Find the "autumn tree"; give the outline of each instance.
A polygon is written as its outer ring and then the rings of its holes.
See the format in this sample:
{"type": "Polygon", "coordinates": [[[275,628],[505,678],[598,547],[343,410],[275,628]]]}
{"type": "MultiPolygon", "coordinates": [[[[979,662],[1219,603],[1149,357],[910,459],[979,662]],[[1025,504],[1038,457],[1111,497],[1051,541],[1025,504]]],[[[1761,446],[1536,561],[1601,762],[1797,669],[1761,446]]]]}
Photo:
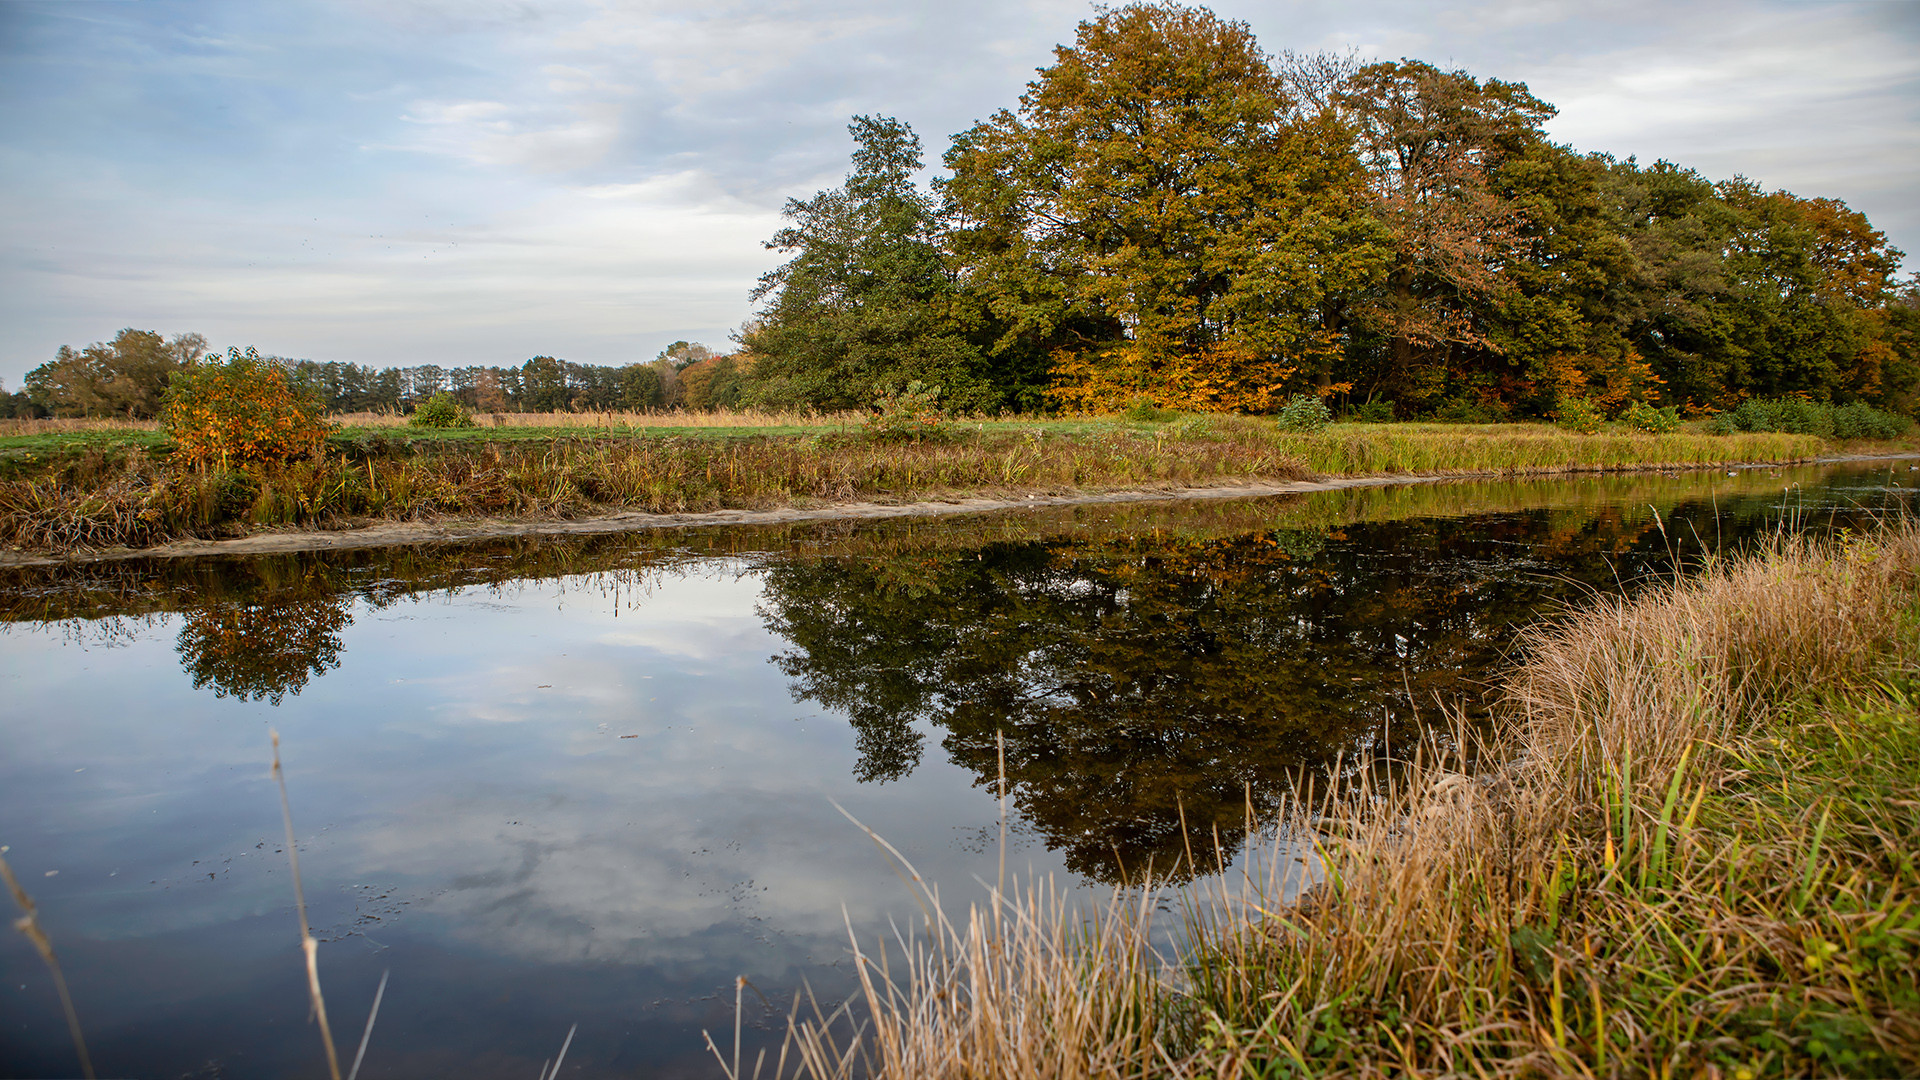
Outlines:
{"type": "Polygon", "coordinates": [[[172,375],[200,358],[207,351],[207,340],[199,334],[181,334],[167,340],[158,333],[127,328],[105,343],[96,342],[78,350],[62,345],[53,360],[26,374],[25,391],[30,401],[56,416],[116,416],[149,420],[158,414],[163,394],[172,375]]]}
{"type": "Polygon", "coordinates": [[[942,387],[947,401],[963,408],[992,408],[1002,403],[977,344],[969,338],[963,300],[942,253],[939,205],[913,178],[924,165],[920,140],[905,123],[889,117],[856,116],[848,129],[854,139],[853,168],[841,187],[786,204],[787,224],[766,245],[793,257],[762,277],[752,297],[765,305],[740,342],[753,355],[760,400],[834,408],[865,407],[881,394],[915,379],[942,387]]]}
{"type": "Polygon", "coordinates": [[[1331,370],[1340,341],[1318,318],[1324,297],[1368,279],[1380,254],[1370,222],[1354,213],[1360,173],[1338,119],[1296,110],[1245,23],[1223,20],[1203,9],[1137,4],[1104,12],[1079,26],[1073,46],[1061,46],[1013,110],[1003,110],[958,136],[945,160],[954,175],[944,188],[955,213],[955,252],[998,324],[997,351],[1037,345],[1051,353],[1056,398],[1069,406],[1101,408],[1138,398],[1181,407],[1262,410],[1276,406],[1294,376],[1331,370]]]}
{"type": "Polygon", "coordinates": [[[1525,84],[1477,79],[1463,71],[1445,71],[1421,61],[1405,60],[1364,65],[1330,90],[1331,105],[1355,137],[1355,151],[1362,160],[1371,212],[1387,235],[1392,257],[1383,281],[1350,297],[1349,315],[1383,344],[1365,380],[1368,392],[1420,403],[1443,391],[1451,364],[1461,355],[1500,351],[1482,316],[1510,286],[1501,269],[1523,251],[1523,215],[1491,182],[1493,171],[1544,139],[1539,126],[1556,111],[1531,95],[1525,84]]]}
{"type": "Polygon", "coordinates": [[[711,356],[687,367],[679,373],[682,390],[682,403],[686,408],[698,410],[732,409],[741,405],[748,390],[751,368],[733,355],[711,356]]]}
{"type": "Polygon", "coordinates": [[[323,404],[314,388],[290,377],[286,363],[253,350],[233,347],[223,359],[213,354],[175,374],[162,401],[161,418],[179,457],[198,466],[218,465],[223,468],[244,463],[282,460],[321,452],[329,428],[323,404]]]}

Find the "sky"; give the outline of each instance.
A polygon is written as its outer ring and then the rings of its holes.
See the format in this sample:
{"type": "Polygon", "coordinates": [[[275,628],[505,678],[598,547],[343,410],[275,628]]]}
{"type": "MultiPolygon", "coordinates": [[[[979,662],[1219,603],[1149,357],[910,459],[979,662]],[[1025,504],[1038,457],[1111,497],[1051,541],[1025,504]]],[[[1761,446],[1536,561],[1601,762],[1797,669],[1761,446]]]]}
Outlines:
{"type": "MultiPolygon", "coordinates": [[[[540,353],[600,365],[647,360],[681,338],[721,346],[753,310],[748,291],[782,256],[765,249],[786,199],[836,185],[846,172],[850,115],[896,115],[919,131],[935,164],[951,135],[1016,100],[1023,86],[1094,9],[1080,0],[980,0],[967,4],[880,0],[554,0],[151,0],[0,0],[0,385],[9,390],[59,347],[108,339],[122,327],[205,334],[216,348],[251,345],[277,355],[378,365],[510,365],[540,353]]],[[[1249,24],[1267,51],[1355,50],[1362,58],[1411,58],[1518,82],[1559,108],[1550,136],[1580,150],[1676,161],[1716,180],[1742,174],[1769,188],[1846,200],[1910,253],[1920,246],[1920,0],[1621,0],[1459,0],[1221,0],[1214,11],[1249,24]]]]}

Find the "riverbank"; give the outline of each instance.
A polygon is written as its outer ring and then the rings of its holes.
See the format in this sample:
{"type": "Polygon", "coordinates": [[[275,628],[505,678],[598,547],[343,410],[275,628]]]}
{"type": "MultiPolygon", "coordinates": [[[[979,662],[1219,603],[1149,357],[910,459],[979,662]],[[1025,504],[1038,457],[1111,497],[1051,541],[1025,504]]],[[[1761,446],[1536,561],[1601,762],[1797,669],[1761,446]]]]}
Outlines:
{"type": "Polygon", "coordinates": [[[365,546],[538,533],[577,533],[713,523],[929,513],[1079,501],[1273,494],[1350,483],[1385,483],[1415,478],[1806,462],[1854,449],[1879,457],[1915,449],[1910,442],[1848,446],[1810,436],[1760,433],[1578,434],[1542,425],[1335,425],[1309,435],[1280,432],[1268,421],[1218,416],[1158,424],[1103,420],[1060,425],[960,424],[936,439],[888,443],[857,434],[707,437],[634,435],[524,439],[364,437],[337,445],[322,459],[222,471],[178,470],[165,456],[137,448],[91,447],[42,461],[14,461],[0,482],[0,558],[12,562],[365,546]]]}
{"type": "Polygon", "coordinates": [[[1532,633],[1504,684],[1503,729],[1481,741],[1460,732],[1336,774],[1283,818],[1269,864],[1301,875],[1289,852],[1310,855],[1319,881],[1297,904],[1273,876],[1189,905],[1184,951],[1170,958],[1151,947],[1154,897],[1123,893],[1089,922],[1042,884],[948,919],[928,892],[932,935],[910,956],[861,955],[866,1030],[853,1047],[843,1023],[801,1011],[787,1050],[809,1077],[1245,1077],[1428,1074],[1495,1076],[1888,1076],[1920,1073],[1920,871],[1911,854],[1920,811],[1920,534],[1910,523],[1876,536],[1786,542],[1630,600],[1609,598],[1532,633]]]}

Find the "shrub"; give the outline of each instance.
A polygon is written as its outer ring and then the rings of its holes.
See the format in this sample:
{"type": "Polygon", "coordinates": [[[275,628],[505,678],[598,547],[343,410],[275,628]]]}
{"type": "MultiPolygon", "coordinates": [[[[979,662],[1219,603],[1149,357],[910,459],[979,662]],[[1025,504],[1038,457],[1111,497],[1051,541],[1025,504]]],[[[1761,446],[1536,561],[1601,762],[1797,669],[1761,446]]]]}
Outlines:
{"type": "Polygon", "coordinates": [[[1154,405],[1149,399],[1137,398],[1123,411],[1122,416],[1125,420],[1137,422],[1167,422],[1177,419],[1179,414],[1176,410],[1164,408],[1154,405]]]}
{"type": "Polygon", "coordinates": [[[1643,401],[1636,401],[1623,412],[1619,419],[1632,429],[1646,433],[1665,434],[1678,430],[1682,422],[1675,407],[1656,408],[1643,401]]]}
{"type": "Polygon", "coordinates": [[[1833,409],[1834,437],[1841,439],[1892,439],[1900,436],[1912,425],[1912,421],[1905,417],[1883,411],[1863,403],[1854,403],[1833,409]]]}
{"type": "Polygon", "coordinates": [[[287,370],[250,347],[245,352],[231,347],[224,361],[211,356],[176,373],[163,394],[162,423],[176,445],[176,454],[196,465],[275,461],[319,453],[329,429],[319,396],[289,380],[287,370]]]}
{"type": "Polygon", "coordinates": [[[445,429],[474,427],[473,419],[459,404],[451,393],[442,391],[434,394],[428,400],[417,407],[408,422],[411,427],[445,429]]]}
{"type": "Polygon", "coordinates": [[[875,412],[865,423],[863,433],[867,440],[875,442],[915,442],[941,437],[945,432],[943,427],[944,415],[938,405],[941,387],[927,385],[919,380],[912,380],[901,390],[883,392],[874,403],[875,412]]]}
{"type": "Polygon", "coordinates": [[[1276,417],[1277,426],[1283,431],[1296,432],[1312,432],[1320,430],[1332,422],[1333,417],[1324,399],[1314,394],[1296,394],[1285,404],[1276,417]]]}
{"type": "Polygon", "coordinates": [[[1799,398],[1751,399],[1740,404],[1732,413],[1733,421],[1741,430],[1806,434],[1829,437],[1833,434],[1832,410],[1827,406],[1799,398]]]}
{"type": "Polygon", "coordinates": [[[1560,427],[1584,434],[1594,434],[1599,432],[1603,417],[1598,407],[1590,399],[1578,397],[1562,397],[1556,413],[1556,422],[1560,427]]]}
{"type": "Polygon", "coordinates": [[[1891,439],[1903,434],[1912,424],[1912,420],[1860,403],[1836,406],[1794,398],[1749,399],[1729,413],[1717,417],[1711,430],[1717,433],[1730,433],[1734,430],[1807,434],[1840,439],[1891,439]]]}

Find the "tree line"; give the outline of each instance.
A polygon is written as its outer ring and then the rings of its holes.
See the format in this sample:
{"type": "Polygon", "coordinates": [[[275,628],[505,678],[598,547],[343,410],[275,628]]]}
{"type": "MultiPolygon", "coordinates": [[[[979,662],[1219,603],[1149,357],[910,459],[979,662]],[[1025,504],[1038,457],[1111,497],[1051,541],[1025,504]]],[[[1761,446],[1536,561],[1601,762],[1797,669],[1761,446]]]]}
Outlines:
{"type": "MultiPolygon", "coordinates": [[[[439,392],[450,392],[465,408],[478,412],[529,412],[731,408],[744,403],[742,364],[701,344],[679,340],[650,362],[613,366],[572,363],[549,356],[534,357],[517,366],[402,366],[378,368],[360,364],[262,357],[288,371],[293,385],[332,412],[409,412],[439,392]]],[[[173,373],[208,356],[207,339],[191,332],[168,339],[159,333],[128,328],[109,340],[78,349],[62,346],[53,360],[29,372],[20,391],[0,394],[0,417],[119,417],[149,420],[158,414],[161,397],[173,373]]]]}
{"type": "Polygon", "coordinates": [[[743,336],[761,399],[826,407],[856,405],[910,379],[942,386],[949,401],[966,408],[1113,408],[1140,401],[1180,408],[1268,411],[1309,390],[1352,412],[1475,419],[1552,415],[1571,398],[1613,413],[1640,401],[1706,413],[1758,396],[1866,403],[1911,414],[1920,395],[1920,297],[1885,235],[1841,201],[1766,190],[1744,177],[1716,183],[1681,165],[1581,152],[1549,141],[1542,126],[1556,111],[1522,85],[1411,60],[1363,64],[1350,57],[1263,53],[1248,27],[1199,8],[1133,3],[1084,22],[1016,103],[955,136],[943,157],[947,175],[921,186],[922,144],[907,125],[886,117],[855,117],[853,168],[842,187],[787,204],[788,225],[768,245],[792,257],[761,280],[758,326],[743,336]]]}
{"type": "MultiPolygon", "coordinates": [[[[1618,414],[1636,405],[1673,406],[1692,416],[1733,409],[1747,399],[1795,398],[1914,414],[1920,406],[1920,283],[1899,275],[1903,254],[1844,201],[1767,190],[1745,177],[1715,182],[1679,164],[1581,152],[1549,140],[1543,126],[1557,111],[1524,85],[1407,59],[1367,64],[1349,56],[1264,53],[1247,25],[1196,7],[1131,3],[1087,19],[1013,104],[954,136],[942,158],[946,174],[922,185],[924,146],[908,124],[883,116],[854,117],[852,168],[841,187],[789,202],[769,248],[788,255],[751,293],[758,308],[730,356],[681,342],[650,363],[607,368],[540,356],[511,367],[390,367],[287,361],[334,411],[403,410],[444,390],[475,411],[737,407],[863,408],[916,382],[959,412],[1110,410],[1133,405],[1267,413],[1308,392],[1349,416],[1473,420],[1618,414]]],[[[128,330],[109,343],[61,351],[0,408],[63,415],[151,415],[166,373],[206,342],[128,330]]]]}

